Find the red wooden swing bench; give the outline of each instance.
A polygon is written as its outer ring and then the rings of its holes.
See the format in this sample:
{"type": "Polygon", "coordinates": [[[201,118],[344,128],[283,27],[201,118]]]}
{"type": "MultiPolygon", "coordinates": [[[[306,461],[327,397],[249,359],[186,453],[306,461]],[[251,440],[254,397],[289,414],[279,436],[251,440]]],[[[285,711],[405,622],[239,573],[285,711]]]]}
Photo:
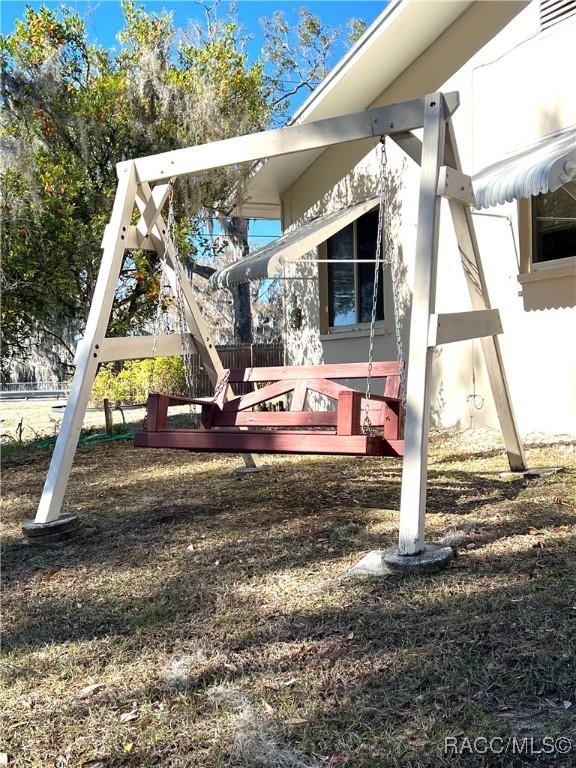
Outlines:
{"type": "Polygon", "coordinates": [[[342,384],[342,380],[367,379],[368,363],[351,363],[330,365],[225,369],[217,381],[214,398],[191,398],[152,394],[148,398],[146,430],[135,434],[133,443],[138,447],[183,449],[201,452],[320,454],[388,456],[402,456],[404,451],[402,407],[400,397],[400,368],[398,362],[373,362],[371,378],[375,381],[386,379],[382,395],[372,394],[368,402],[371,426],[381,428],[378,435],[362,433],[366,399],[364,394],[342,384]],[[198,404],[202,406],[200,429],[173,428],[168,426],[168,407],[181,404],[198,404]],[[308,392],[317,393],[337,405],[333,410],[305,410],[308,392]],[[291,393],[289,411],[252,410],[289,393],[291,393]],[[229,397],[231,384],[248,383],[265,385],[244,395],[229,397]]]}

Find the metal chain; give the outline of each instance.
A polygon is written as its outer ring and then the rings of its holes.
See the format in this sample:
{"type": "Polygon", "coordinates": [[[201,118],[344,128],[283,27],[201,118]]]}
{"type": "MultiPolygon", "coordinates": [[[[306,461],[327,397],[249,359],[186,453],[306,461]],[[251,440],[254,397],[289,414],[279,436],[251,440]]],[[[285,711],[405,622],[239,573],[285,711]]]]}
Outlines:
{"type": "Polygon", "coordinates": [[[394,309],[395,333],[398,359],[400,368],[400,395],[403,410],[405,406],[405,367],[403,351],[402,330],[400,318],[400,284],[397,261],[394,257],[394,245],[389,214],[389,184],[387,174],[387,158],[385,138],[381,137],[380,192],[378,226],[376,250],[374,268],[374,275],[367,374],[365,408],[362,430],[363,434],[370,435],[374,433],[369,415],[374,348],[375,329],[380,273],[385,265],[390,268],[394,309]]]}
{"type": "Polygon", "coordinates": [[[386,255],[383,263],[389,266],[390,270],[393,298],[393,304],[395,327],[395,334],[398,360],[400,368],[400,382],[399,393],[402,404],[402,408],[405,409],[405,365],[403,349],[402,330],[400,311],[401,296],[400,291],[400,277],[398,273],[398,261],[395,255],[394,243],[392,236],[392,229],[390,220],[388,220],[386,228],[386,242],[384,250],[386,255]]]}
{"type": "Polygon", "coordinates": [[[362,427],[362,434],[367,435],[374,434],[369,414],[371,393],[371,383],[373,362],[375,327],[376,319],[379,284],[382,261],[382,245],[384,216],[387,200],[387,182],[386,175],[387,157],[384,137],[381,137],[381,158],[379,182],[380,186],[380,194],[378,218],[377,240],[375,256],[371,319],[370,326],[367,379],[364,417],[362,427]]]}
{"type": "MultiPolygon", "coordinates": [[[[193,351],[190,334],[186,320],[185,305],[181,282],[181,267],[178,257],[178,247],[175,226],[175,221],[172,186],[169,197],[167,226],[168,242],[172,244],[173,250],[174,278],[175,283],[174,300],[177,315],[176,332],[180,333],[182,341],[182,354],[183,358],[187,393],[192,397],[194,393],[193,351]]],[[[160,263],[160,278],[157,307],[153,330],[152,363],[149,376],[149,392],[154,391],[155,383],[155,369],[158,340],[161,331],[166,332],[165,312],[167,295],[171,291],[165,252],[161,252],[159,257],[160,263]]]]}
{"type": "Polygon", "coordinates": [[[148,393],[155,391],[155,377],[156,357],[159,335],[161,331],[161,327],[165,329],[165,324],[163,321],[165,309],[164,300],[169,284],[167,277],[167,267],[164,253],[159,254],[160,266],[160,273],[156,313],[153,328],[153,343],[151,365],[149,373],[148,393]]]}
{"type": "Polygon", "coordinates": [[[178,325],[178,331],[181,335],[183,360],[187,393],[190,397],[194,397],[194,384],[193,351],[190,333],[186,319],[185,302],[181,284],[182,276],[182,268],[178,256],[178,247],[176,234],[173,195],[173,187],[171,187],[169,199],[167,227],[168,237],[173,247],[173,259],[175,283],[175,297],[178,325]]]}

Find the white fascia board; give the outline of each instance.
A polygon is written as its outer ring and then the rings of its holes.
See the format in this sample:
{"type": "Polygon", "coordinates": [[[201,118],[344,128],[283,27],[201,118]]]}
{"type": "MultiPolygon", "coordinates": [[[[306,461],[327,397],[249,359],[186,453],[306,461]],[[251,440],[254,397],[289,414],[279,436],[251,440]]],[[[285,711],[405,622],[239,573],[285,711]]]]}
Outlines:
{"type": "MultiPolygon", "coordinates": [[[[473,4],[473,0],[433,0],[424,4],[419,0],[397,0],[391,2],[288,121],[288,125],[303,124],[368,108],[389,85],[460,16],[473,4]]],[[[251,211],[258,210],[260,202],[265,202],[268,218],[280,218],[280,196],[312,163],[325,150],[319,149],[288,158],[275,158],[263,161],[256,166],[247,186],[248,199],[238,212],[249,217],[251,211]]]]}

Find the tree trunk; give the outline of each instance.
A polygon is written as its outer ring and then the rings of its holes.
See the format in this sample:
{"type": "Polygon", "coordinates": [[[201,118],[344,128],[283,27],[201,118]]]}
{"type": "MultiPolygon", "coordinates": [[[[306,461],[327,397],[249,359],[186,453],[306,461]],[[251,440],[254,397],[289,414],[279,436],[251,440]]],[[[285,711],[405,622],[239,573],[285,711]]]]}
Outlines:
{"type": "MultiPolygon", "coordinates": [[[[244,283],[229,289],[233,297],[234,319],[234,338],[236,344],[251,344],[253,340],[253,332],[250,289],[249,284],[244,283]]],[[[249,254],[248,233],[248,220],[236,217],[221,217],[220,223],[237,259],[245,258],[249,254]]]]}

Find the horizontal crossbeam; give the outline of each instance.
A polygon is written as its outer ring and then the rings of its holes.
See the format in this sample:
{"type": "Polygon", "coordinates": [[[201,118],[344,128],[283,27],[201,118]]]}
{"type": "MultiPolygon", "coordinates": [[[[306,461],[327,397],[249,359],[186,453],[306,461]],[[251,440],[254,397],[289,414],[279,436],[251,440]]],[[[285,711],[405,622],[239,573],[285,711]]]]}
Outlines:
{"type": "Polygon", "coordinates": [[[448,166],[441,166],[439,170],[439,174],[437,190],[438,195],[454,200],[467,205],[475,205],[475,197],[471,177],[455,169],[448,166]]]}
{"type": "Polygon", "coordinates": [[[503,331],[499,312],[496,308],[457,313],[435,314],[430,316],[428,340],[428,346],[433,347],[444,344],[466,340],[501,334],[503,331]]]}
{"type": "MultiPolygon", "coordinates": [[[[150,358],[154,357],[154,336],[119,337],[117,338],[109,337],[103,340],[99,357],[100,362],[150,358]]],[[[156,356],[176,356],[182,354],[182,336],[179,332],[172,334],[160,334],[157,338],[157,343],[155,352],[156,356]]],[[[192,351],[197,352],[191,339],[192,351]]]]}
{"type": "MultiPolygon", "coordinates": [[[[241,163],[248,163],[268,158],[310,150],[320,149],[346,142],[387,135],[403,134],[423,127],[425,99],[421,98],[300,125],[294,125],[144,157],[135,160],[137,182],[151,182],[241,163]]],[[[459,98],[457,93],[448,93],[443,96],[447,106],[447,117],[458,108],[459,98]]],[[[118,167],[119,172],[123,164],[119,162],[118,167]]]]}

